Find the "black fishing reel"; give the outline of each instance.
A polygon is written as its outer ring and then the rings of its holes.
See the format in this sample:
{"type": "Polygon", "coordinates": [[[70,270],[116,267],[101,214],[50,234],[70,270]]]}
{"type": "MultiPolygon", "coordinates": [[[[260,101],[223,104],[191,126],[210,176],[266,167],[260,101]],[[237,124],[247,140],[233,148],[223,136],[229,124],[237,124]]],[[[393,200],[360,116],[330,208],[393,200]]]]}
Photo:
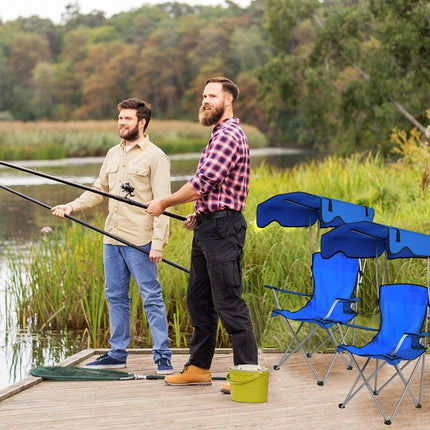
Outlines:
{"type": "Polygon", "coordinates": [[[134,197],[135,196],[133,193],[134,189],[135,189],[134,187],[130,185],[131,184],[127,182],[120,185],[121,188],[126,194],[124,198],[127,199],[130,197],[134,197]]]}

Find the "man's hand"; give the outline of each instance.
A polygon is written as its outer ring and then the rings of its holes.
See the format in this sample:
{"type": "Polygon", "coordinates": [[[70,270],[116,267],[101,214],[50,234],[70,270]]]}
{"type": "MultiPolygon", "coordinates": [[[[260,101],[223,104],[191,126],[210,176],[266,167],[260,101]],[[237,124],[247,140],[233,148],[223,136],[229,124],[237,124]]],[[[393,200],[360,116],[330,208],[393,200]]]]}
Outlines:
{"type": "Polygon", "coordinates": [[[73,209],[71,205],[67,204],[65,205],[58,205],[54,207],[53,206],[50,210],[52,214],[60,218],[65,219],[65,215],[70,215],[73,211],[73,209]]]}
{"type": "Polygon", "coordinates": [[[164,212],[165,208],[162,203],[160,199],[156,199],[148,202],[145,204],[149,206],[146,210],[146,212],[150,215],[155,216],[159,216],[164,212]]]}
{"type": "Polygon", "coordinates": [[[163,252],[158,250],[152,249],[151,248],[149,256],[150,260],[158,263],[162,261],[162,258],[163,252]]]}
{"type": "Polygon", "coordinates": [[[190,230],[190,231],[194,229],[197,224],[197,214],[195,213],[193,214],[191,214],[187,215],[186,220],[183,221],[182,224],[185,229],[190,230]]]}

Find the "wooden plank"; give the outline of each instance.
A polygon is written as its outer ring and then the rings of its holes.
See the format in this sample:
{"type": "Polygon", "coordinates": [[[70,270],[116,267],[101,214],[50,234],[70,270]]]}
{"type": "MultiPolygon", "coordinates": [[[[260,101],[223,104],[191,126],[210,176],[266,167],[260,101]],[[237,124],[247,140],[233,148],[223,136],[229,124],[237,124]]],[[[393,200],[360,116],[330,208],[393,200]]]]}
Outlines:
{"type": "MultiPolygon", "coordinates": [[[[385,428],[382,418],[368,392],[364,390],[355,397],[345,409],[340,409],[337,404],[342,402],[356,375],[355,371],[347,371],[341,360],[337,360],[324,387],[318,386],[308,366],[300,355],[295,355],[276,372],[273,368],[280,358],[280,353],[260,352],[260,363],[269,369],[269,400],[264,403],[241,403],[231,401],[230,397],[219,392],[222,381],[215,381],[209,386],[187,386],[181,387],[167,386],[162,380],[108,381],[44,381],[7,398],[0,403],[0,428],[21,430],[30,429],[81,429],[85,427],[93,429],[118,428],[204,429],[238,429],[278,427],[284,429],[325,429],[342,428],[366,430],[385,428]]],[[[396,428],[427,429],[430,421],[430,382],[425,377],[423,407],[417,410],[406,396],[391,427],[396,428]]],[[[155,373],[156,367],[148,350],[135,351],[129,355],[127,371],[144,375],[155,373]]],[[[213,376],[224,376],[232,364],[231,349],[215,355],[212,368],[213,376]]],[[[392,407],[400,394],[398,383],[388,387],[379,396],[385,407],[392,407]]],[[[326,367],[332,358],[331,354],[315,354],[312,360],[318,369],[326,367]]],[[[176,370],[180,371],[187,358],[185,350],[178,354],[174,351],[172,362],[176,370]]],[[[103,350],[82,352],[78,359],[72,359],[71,363],[90,361],[103,350]]],[[[426,364],[427,374],[430,369],[426,364]]]]}

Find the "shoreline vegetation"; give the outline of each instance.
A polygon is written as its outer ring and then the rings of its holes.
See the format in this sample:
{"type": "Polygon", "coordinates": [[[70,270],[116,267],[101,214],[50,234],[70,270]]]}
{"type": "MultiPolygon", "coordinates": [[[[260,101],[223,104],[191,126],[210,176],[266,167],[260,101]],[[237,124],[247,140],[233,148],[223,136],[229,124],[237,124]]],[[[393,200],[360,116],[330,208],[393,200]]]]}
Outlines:
{"type": "MultiPolygon", "coordinates": [[[[369,206],[375,209],[375,222],[430,234],[430,196],[422,182],[422,165],[403,163],[389,164],[376,155],[355,155],[346,158],[332,156],[320,161],[314,161],[283,170],[262,165],[252,171],[250,192],[244,213],[248,223],[248,230],[243,259],[244,279],[244,296],[250,309],[259,347],[284,348],[289,336],[281,320],[270,316],[275,305],[271,292],[264,288],[265,284],[308,293],[312,290],[307,230],[298,228],[283,228],[275,222],[262,229],[257,227],[255,218],[257,204],[276,194],[297,191],[306,192],[369,206]]],[[[29,255],[22,256],[10,254],[8,259],[12,275],[7,300],[15,305],[15,318],[21,326],[32,330],[77,331],[81,334],[82,347],[106,346],[109,332],[106,303],[104,296],[101,239],[99,235],[76,225],[70,224],[32,244],[29,255]]],[[[384,279],[384,263],[381,256],[378,266],[373,259],[367,261],[360,293],[359,320],[363,325],[376,324],[378,315],[376,278],[384,283],[409,282],[426,285],[426,261],[419,259],[402,259],[389,261],[384,279]]],[[[169,324],[169,333],[172,347],[187,347],[192,333],[185,300],[188,275],[164,264],[159,264],[159,277],[162,284],[169,324]]],[[[172,220],[170,240],[163,257],[189,268],[192,233],[184,231],[180,223],[172,220]]],[[[137,288],[133,283],[130,294],[132,301],[131,317],[132,339],[131,347],[147,347],[151,345],[150,334],[137,288]]],[[[219,325],[217,347],[230,347],[229,337],[219,325]]],[[[289,309],[296,309],[305,304],[298,298],[280,303],[289,309]]],[[[171,208],[174,212],[184,215],[192,212],[192,204],[171,208]]],[[[102,228],[104,217],[101,213],[95,224],[102,228]]],[[[358,342],[365,341],[364,334],[358,333],[358,342]]]]}
{"type": "MultiPolygon", "coordinates": [[[[98,121],[90,120],[88,121],[58,122],[34,122],[0,121],[0,159],[5,161],[20,160],[62,159],[63,158],[93,156],[104,156],[109,148],[119,143],[117,127],[117,121],[113,120],[98,121]]],[[[202,126],[196,121],[158,120],[152,119],[148,127],[147,133],[152,141],[163,150],[166,154],[200,152],[207,143],[210,133],[210,129],[202,126]]],[[[252,148],[268,147],[269,143],[267,138],[262,132],[252,125],[242,124],[252,148]]]]}

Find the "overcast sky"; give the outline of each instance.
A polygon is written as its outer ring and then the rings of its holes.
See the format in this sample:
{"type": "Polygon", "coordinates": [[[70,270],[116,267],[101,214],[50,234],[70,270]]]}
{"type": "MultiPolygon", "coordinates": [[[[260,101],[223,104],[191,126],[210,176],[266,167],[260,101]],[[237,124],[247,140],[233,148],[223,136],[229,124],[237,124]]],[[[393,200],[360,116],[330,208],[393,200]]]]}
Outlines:
{"type": "MultiPolygon", "coordinates": [[[[0,7],[0,19],[4,22],[15,19],[19,17],[28,17],[33,15],[37,15],[41,18],[50,18],[54,23],[59,24],[66,5],[72,3],[76,0],[41,0],[37,1],[33,0],[5,0],[0,7]]],[[[95,10],[100,10],[105,12],[108,18],[117,13],[139,7],[143,4],[151,4],[164,3],[170,0],[121,0],[117,1],[95,0],[79,0],[81,13],[85,14],[95,10]]],[[[205,5],[221,5],[225,4],[223,0],[176,0],[179,2],[194,5],[198,4],[205,5]]],[[[243,7],[248,7],[252,0],[234,0],[235,3],[243,7]]]]}

